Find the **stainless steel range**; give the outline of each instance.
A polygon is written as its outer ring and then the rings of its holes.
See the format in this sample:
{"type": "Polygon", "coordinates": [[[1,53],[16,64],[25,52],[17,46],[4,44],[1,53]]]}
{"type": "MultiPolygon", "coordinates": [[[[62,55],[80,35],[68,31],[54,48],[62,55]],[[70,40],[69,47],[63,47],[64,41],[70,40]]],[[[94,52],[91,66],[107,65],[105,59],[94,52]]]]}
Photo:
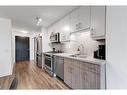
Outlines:
{"type": "Polygon", "coordinates": [[[53,71],[54,73],[53,66],[53,56],[50,54],[46,54],[44,55],[45,59],[44,69],[52,76],[53,76],[53,71]]]}
{"type": "Polygon", "coordinates": [[[53,54],[56,53],[60,53],[58,52],[48,52],[44,53],[44,61],[45,59],[44,69],[52,76],[54,76],[54,59],[53,54]]]}

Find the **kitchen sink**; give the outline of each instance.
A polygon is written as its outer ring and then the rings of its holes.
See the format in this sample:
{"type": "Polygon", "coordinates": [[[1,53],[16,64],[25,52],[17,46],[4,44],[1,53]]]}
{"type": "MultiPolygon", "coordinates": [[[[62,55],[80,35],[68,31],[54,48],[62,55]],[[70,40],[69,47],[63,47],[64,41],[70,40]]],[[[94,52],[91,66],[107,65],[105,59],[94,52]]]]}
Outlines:
{"type": "Polygon", "coordinates": [[[74,57],[81,58],[86,58],[88,56],[84,55],[70,55],[70,57],[74,57]]]}

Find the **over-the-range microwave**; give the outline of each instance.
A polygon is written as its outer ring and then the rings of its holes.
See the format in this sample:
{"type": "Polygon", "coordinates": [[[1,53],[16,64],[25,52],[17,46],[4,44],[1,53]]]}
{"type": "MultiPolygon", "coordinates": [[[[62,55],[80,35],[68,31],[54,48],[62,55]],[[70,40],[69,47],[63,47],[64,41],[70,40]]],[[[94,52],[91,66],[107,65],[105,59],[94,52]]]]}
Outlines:
{"type": "Polygon", "coordinates": [[[60,33],[52,33],[50,36],[50,41],[53,42],[60,42],[60,33]]]}

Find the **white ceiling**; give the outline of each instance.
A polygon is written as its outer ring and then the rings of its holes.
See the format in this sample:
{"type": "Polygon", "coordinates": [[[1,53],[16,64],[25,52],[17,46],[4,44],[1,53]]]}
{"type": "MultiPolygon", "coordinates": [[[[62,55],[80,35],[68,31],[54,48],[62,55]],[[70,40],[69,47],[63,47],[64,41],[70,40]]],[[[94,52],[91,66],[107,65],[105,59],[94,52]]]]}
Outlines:
{"type": "Polygon", "coordinates": [[[41,26],[46,27],[53,23],[69,12],[76,7],[72,6],[39,6],[41,7],[33,6],[34,7],[30,6],[18,6],[12,7],[12,6],[10,7],[0,7],[0,17],[6,18],[10,18],[12,21],[13,29],[22,30],[30,31],[33,32],[40,28],[40,26],[37,26],[36,23],[36,17],[41,17],[42,19],[42,21],[41,26]]]}

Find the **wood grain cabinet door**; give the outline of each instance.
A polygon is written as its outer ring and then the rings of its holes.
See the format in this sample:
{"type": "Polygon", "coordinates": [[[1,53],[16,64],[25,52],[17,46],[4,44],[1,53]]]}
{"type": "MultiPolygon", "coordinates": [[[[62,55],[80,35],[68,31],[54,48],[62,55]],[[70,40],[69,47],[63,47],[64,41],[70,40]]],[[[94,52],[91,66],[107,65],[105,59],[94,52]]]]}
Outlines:
{"type": "Polygon", "coordinates": [[[100,87],[100,69],[99,71],[100,67],[98,65],[87,63],[81,62],[80,67],[80,85],[82,89],[99,89],[100,87]]]}
{"type": "Polygon", "coordinates": [[[73,60],[72,61],[73,65],[72,74],[72,88],[75,89],[80,89],[80,66],[79,61],[73,60]]]}
{"type": "Polygon", "coordinates": [[[70,87],[72,86],[71,79],[72,81],[71,75],[72,77],[71,70],[71,64],[69,59],[65,58],[64,61],[64,82],[70,87]]]}
{"type": "Polygon", "coordinates": [[[88,87],[86,88],[91,89],[99,89],[100,87],[100,75],[98,74],[101,74],[97,71],[100,71],[97,69],[99,69],[97,65],[93,64],[91,64],[87,63],[87,72],[88,72],[87,76],[89,80],[88,83],[88,87]]]}
{"type": "Polygon", "coordinates": [[[64,61],[64,82],[69,86],[74,89],[100,89],[100,66],[95,64],[87,63],[78,61],[71,59],[69,59],[65,58],[64,61]]]}
{"type": "Polygon", "coordinates": [[[88,78],[87,65],[87,64],[82,63],[84,62],[80,62],[80,88],[83,89],[87,89],[88,87],[88,80],[89,82],[88,78]]]}

